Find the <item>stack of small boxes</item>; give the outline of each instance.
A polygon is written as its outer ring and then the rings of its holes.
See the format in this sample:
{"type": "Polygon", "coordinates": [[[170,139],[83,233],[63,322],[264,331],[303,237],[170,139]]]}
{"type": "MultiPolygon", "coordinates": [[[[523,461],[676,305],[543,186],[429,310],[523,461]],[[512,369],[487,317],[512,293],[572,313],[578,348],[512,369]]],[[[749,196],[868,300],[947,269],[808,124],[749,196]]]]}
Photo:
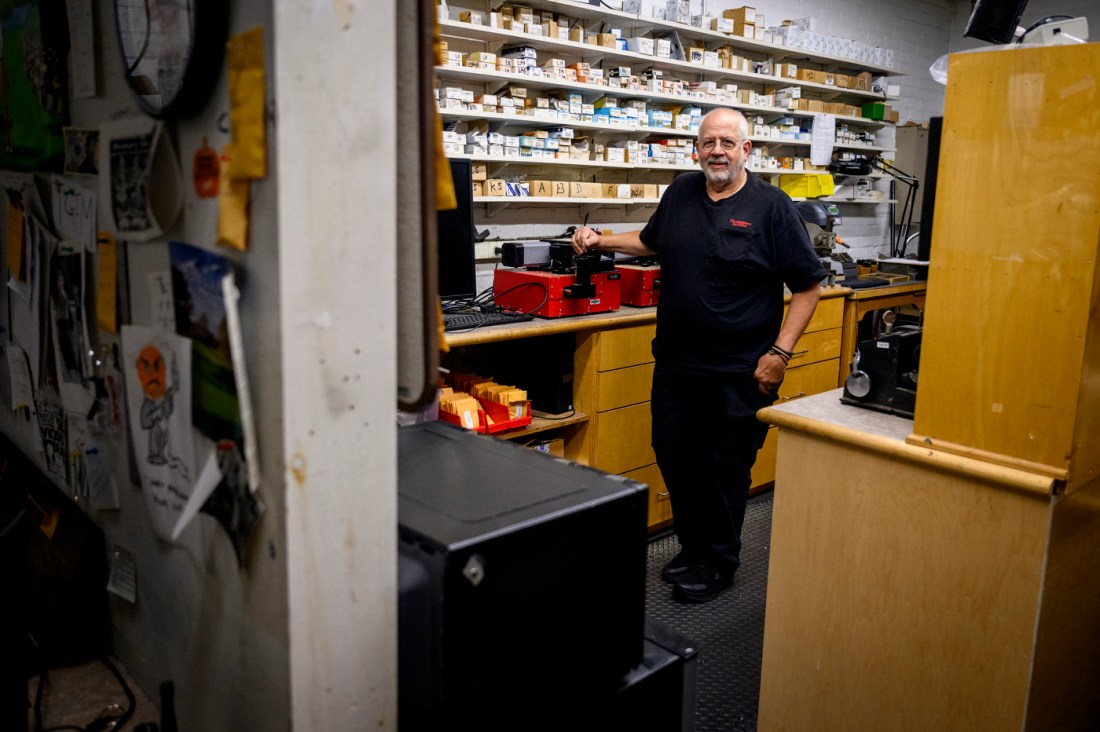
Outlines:
{"type": "Polygon", "coordinates": [[[531,420],[531,410],[526,391],[511,385],[502,385],[476,374],[464,373],[453,373],[447,382],[440,385],[439,396],[439,408],[440,418],[469,430],[492,433],[527,426],[531,420]]]}

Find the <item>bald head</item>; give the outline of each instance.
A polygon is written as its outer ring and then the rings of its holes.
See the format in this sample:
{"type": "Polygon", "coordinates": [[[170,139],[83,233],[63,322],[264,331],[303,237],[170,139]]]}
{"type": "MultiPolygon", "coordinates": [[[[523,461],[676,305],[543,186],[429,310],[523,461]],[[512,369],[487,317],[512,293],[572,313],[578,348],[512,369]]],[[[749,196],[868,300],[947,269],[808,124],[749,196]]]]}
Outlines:
{"type": "Polygon", "coordinates": [[[704,139],[708,128],[719,127],[727,128],[731,126],[736,131],[738,139],[744,140],[748,137],[748,121],[741,112],[733,109],[725,108],[715,108],[706,114],[702,119],[700,125],[699,138],[704,139]]]}

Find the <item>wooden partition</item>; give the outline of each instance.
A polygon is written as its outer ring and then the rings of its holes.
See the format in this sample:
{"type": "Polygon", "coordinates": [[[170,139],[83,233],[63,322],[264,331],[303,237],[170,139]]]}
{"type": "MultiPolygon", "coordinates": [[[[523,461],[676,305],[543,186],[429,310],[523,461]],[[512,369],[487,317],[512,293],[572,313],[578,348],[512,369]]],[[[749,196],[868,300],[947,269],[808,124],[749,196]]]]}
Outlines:
{"type": "Polygon", "coordinates": [[[1089,318],[1097,309],[1100,253],[1100,44],[959,53],[950,57],[918,392],[913,441],[1069,480],[1069,489],[1096,476],[1100,465],[1100,320],[1089,318]]]}

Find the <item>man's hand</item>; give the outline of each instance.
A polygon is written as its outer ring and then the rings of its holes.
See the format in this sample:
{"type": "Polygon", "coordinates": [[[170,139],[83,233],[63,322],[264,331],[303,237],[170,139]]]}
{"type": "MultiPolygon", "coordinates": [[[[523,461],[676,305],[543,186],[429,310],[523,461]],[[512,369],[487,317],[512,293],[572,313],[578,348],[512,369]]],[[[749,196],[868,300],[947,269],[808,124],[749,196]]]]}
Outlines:
{"type": "Polygon", "coordinates": [[[591,249],[596,248],[599,244],[601,235],[597,231],[585,226],[583,226],[573,233],[571,244],[576,254],[581,255],[585,254],[591,249]]]}
{"type": "Polygon", "coordinates": [[[758,382],[761,393],[768,394],[774,393],[782,381],[786,367],[786,363],[783,358],[778,355],[769,352],[764,354],[759,360],[754,376],[758,382]]]}

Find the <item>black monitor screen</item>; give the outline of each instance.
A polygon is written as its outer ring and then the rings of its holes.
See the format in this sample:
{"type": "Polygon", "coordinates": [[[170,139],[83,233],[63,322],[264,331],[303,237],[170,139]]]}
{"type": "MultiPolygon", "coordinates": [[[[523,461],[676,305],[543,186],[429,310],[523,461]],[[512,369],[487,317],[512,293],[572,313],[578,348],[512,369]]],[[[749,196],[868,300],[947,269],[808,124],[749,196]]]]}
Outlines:
{"type": "Polygon", "coordinates": [[[1028,0],[976,0],[973,5],[973,10],[964,31],[964,35],[993,43],[1006,44],[1012,41],[1028,0]]]}
{"type": "Polygon", "coordinates": [[[917,259],[923,261],[930,261],[934,210],[938,173],[938,166],[942,133],[943,117],[932,117],[929,121],[929,130],[926,162],[921,203],[921,221],[917,259]]]}
{"type": "Polygon", "coordinates": [[[472,162],[465,159],[449,159],[457,203],[456,209],[438,211],[438,274],[439,296],[443,299],[455,299],[471,297],[476,294],[476,275],[472,185],[472,162]]]}

